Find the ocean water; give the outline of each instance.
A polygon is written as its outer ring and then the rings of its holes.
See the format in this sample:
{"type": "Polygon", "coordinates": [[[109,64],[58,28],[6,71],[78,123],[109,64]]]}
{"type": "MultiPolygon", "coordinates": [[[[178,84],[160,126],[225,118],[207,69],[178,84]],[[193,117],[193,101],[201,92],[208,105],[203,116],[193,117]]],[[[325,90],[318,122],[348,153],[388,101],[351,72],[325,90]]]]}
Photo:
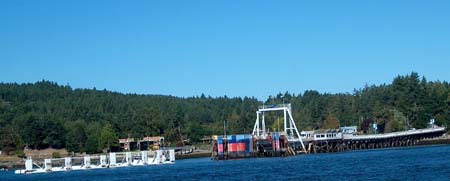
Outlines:
{"type": "Polygon", "coordinates": [[[221,161],[213,161],[208,158],[178,160],[175,164],[165,165],[120,168],[93,170],[47,173],[43,174],[15,175],[12,171],[0,172],[0,180],[115,180],[275,180],[279,179],[296,180],[450,180],[450,145],[444,146],[432,146],[356,151],[337,153],[317,154],[278,158],[261,158],[221,161]]]}

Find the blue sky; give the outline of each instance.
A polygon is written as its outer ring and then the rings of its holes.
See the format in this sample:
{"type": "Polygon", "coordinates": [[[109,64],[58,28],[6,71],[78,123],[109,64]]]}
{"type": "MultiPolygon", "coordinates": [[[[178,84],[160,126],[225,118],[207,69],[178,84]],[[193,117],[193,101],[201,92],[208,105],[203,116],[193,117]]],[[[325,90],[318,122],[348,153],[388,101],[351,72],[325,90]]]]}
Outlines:
{"type": "Polygon", "coordinates": [[[214,96],[254,96],[260,99],[282,92],[300,93],[306,90],[335,93],[352,91],[365,85],[390,83],[394,77],[415,71],[431,80],[450,81],[450,1],[441,0],[431,1],[393,1],[389,0],[367,1],[212,1],[118,1],[59,1],[42,1],[1,0],[0,5],[0,82],[34,82],[44,79],[53,81],[76,88],[97,88],[129,93],[160,94],[186,97],[203,94],[214,96]]]}

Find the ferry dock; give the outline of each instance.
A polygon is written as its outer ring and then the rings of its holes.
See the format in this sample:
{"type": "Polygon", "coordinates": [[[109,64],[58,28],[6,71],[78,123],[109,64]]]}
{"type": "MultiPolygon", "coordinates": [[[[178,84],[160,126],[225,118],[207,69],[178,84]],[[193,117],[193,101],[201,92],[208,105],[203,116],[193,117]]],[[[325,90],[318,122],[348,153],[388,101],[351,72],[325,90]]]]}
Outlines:
{"type": "Polygon", "coordinates": [[[346,127],[342,127],[338,130],[316,131],[305,131],[299,132],[296,125],[291,112],[291,104],[284,104],[280,105],[262,106],[256,111],[257,117],[252,134],[231,135],[215,136],[213,140],[211,159],[218,160],[236,159],[254,157],[265,157],[290,156],[300,154],[311,154],[320,153],[341,152],[353,150],[372,149],[412,146],[419,144],[424,141],[434,140],[441,137],[446,134],[446,128],[434,125],[434,120],[431,120],[427,128],[421,129],[413,129],[406,131],[378,134],[358,135],[357,126],[346,127]],[[284,131],[280,132],[266,132],[265,113],[273,111],[282,111],[284,116],[283,123],[284,131]]]}

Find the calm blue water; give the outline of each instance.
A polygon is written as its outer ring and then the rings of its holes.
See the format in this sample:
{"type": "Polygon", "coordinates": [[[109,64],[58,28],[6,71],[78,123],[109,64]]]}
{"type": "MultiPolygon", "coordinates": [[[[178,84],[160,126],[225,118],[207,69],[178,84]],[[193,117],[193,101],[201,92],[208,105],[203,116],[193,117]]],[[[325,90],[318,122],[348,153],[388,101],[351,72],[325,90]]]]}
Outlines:
{"type": "Polygon", "coordinates": [[[369,150],[327,154],[305,155],[283,158],[265,158],[223,161],[212,161],[207,158],[179,160],[174,165],[166,165],[107,169],[39,174],[23,175],[16,175],[12,172],[0,172],[0,180],[34,179],[39,180],[150,180],[271,180],[280,179],[303,180],[421,180],[450,180],[450,146],[429,146],[425,147],[403,148],[376,150],[369,150]]]}

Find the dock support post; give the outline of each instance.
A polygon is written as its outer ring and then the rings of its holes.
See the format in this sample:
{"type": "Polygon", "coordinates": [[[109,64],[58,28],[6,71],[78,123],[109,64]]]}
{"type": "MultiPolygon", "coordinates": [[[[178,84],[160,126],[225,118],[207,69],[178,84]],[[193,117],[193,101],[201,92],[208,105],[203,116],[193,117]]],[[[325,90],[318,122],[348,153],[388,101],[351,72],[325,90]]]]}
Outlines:
{"type": "Polygon", "coordinates": [[[106,155],[100,155],[100,166],[102,167],[106,167],[107,166],[107,162],[106,155]]]}
{"type": "Polygon", "coordinates": [[[155,157],[156,157],[155,161],[157,162],[155,163],[162,163],[163,161],[163,157],[162,159],[163,155],[162,150],[157,150],[156,153],[155,157]]]}
{"type": "Polygon", "coordinates": [[[116,166],[116,153],[111,152],[110,154],[109,152],[109,166],[116,166]]]}
{"type": "Polygon", "coordinates": [[[52,171],[52,166],[51,159],[44,159],[44,170],[47,171],[52,171]]]}
{"type": "Polygon", "coordinates": [[[170,154],[169,152],[170,158],[170,162],[175,162],[175,154],[174,150],[170,150],[170,154]]]}
{"type": "Polygon", "coordinates": [[[33,170],[33,162],[31,158],[28,158],[25,162],[25,169],[26,171],[30,171],[33,170]]]}
{"type": "Polygon", "coordinates": [[[64,161],[65,159],[65,169],[67,170],[71,170],[72,168],[72,158],[70,157],[65,157],[64,161]]]}
{"type": "Polygon", "coordinates": [[[129,165],[131,164],[132,160],[131,152],[126,152],[125,154],[126,164],[129,165]]]}
{"type": "Polygon", "coordinates": [[[84,155],[84,167],[86,168],[90,168],[91,164],[91,160],[90,155],[86,155],[85,157],[84,155]]]}
{"type": "Polygon", "coordinates": [[[148,164],[148,151],[141,151],[141,159],[143,163],[144,164],[148,164]]]}

